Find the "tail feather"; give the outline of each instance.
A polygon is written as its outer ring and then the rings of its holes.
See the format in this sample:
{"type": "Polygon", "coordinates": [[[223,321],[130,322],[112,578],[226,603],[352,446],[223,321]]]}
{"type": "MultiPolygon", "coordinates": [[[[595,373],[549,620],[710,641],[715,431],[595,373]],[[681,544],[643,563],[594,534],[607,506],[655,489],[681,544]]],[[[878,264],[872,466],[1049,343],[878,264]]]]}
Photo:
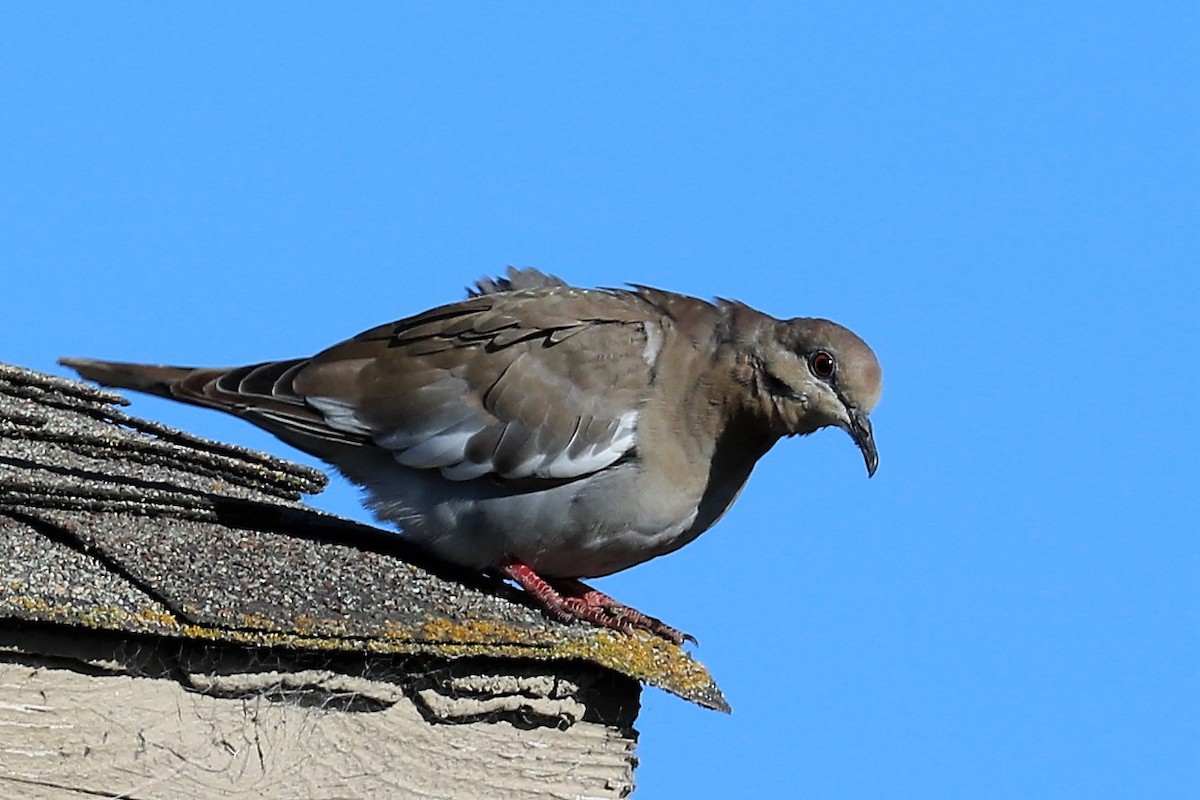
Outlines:
{"type": "Polygon", "coordinates": [[[296,374],[308,363],[307,359],[273,362],[234,368],[198,368],[153,365],[77,358],[61,358],[59,363],[74,370],[83,378],[108,387],[128,389],[233,414],[269,431],[292,445],[321,457],[330,445],[362,445],[367,438],[330,427],[322,412],[307,403],[304,397],[295,392],[292,382],[296,374]]]}
{"type": "Polygon", "coordinates": [[[226,371],[222,369],[203,369],[188,367],[152,365],[78,358],[62,358],[57,362],[76,371],[81,378],[92,381],[106,387],[129,389],[172,399],[182,399],[171,388],[200,372],[212,373],[214,377],[226,371]]]}

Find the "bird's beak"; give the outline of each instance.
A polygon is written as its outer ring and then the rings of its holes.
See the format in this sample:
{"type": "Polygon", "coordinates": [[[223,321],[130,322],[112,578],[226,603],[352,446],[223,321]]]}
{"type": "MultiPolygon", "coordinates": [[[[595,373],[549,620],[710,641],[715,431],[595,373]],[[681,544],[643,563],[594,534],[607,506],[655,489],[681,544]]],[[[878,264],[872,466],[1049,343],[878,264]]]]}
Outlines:
{"type": "Polygon", "coordinates": [[[878,466],[879,459],[871,424],[866,414],[856,408],[849,408],[849,423],[846,429],[860,449],[864,458],[869,477],[873,476],[878,466]]]}

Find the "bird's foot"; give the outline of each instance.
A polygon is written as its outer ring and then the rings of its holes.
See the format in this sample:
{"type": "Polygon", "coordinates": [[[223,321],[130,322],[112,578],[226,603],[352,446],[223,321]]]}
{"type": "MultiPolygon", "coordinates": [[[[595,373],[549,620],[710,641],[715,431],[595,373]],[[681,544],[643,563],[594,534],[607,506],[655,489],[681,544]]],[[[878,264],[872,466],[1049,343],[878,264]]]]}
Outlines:
{"type": "Polygon", "coordinates": [[[576,579],[562,579],[558,582],[558,589],[568,601],[577,600],[587,607],[601,609],[611,617],[623,621],[633,628],[643,629],[667,639],[678,645],[686,641],[697,644],[697,640],[691,635],[673,628],[660,620],[622,603],[576,579]]]}
{"type": "Polygon", "coordinates": [[[680,646],[685,641],[696,643],[695,638],[616,600],[576,579],[558,579],[553,584],[535,573],[530,567],[514,559],[501,569],[503,575],[517,583],[552,616],[562,621],[580,619],[628,634],[636,630],[645,630],[680,646]]]}

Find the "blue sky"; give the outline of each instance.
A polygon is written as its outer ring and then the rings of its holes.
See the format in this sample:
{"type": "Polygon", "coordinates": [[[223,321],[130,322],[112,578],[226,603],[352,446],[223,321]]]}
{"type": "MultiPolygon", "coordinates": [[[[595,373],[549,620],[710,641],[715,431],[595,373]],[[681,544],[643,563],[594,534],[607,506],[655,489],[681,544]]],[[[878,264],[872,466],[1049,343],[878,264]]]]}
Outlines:
{"type": "MultiPolygon", "coordinates": [[[[883,401],[873,416],[882,463],[871,481],[851,441],[838,430],[783,442],[763,461],[730,515],[683,551],[598,582],[603,589],[690,632],[735,709],[731,717],[703,711],[652,689],[643,696],[638,797],[1001,798],[1194,798],[1200,795],[1200,728],[1196,417],[1200,213],[1200,10],[1188,3],[691,3],[681,4],[201,4],[7,5],[0,17],[0,260],[5,278],[0,360],[52,371],[64,354],[174,363],[229,364],[308,354],[368,327],[459,297],[466,283],[511,264],[536,266],[584,285],[648,284],[704,296],[734,297],[778,316],[826,316],[852,327],[876,348],[886,374],[883,401]]],[[[139,398],[134,412],[213,437],[292,455],[267,435],[220,415],[139,398]]],[[[337,485],[314,504],[362,519],[354,490],[337,485]]]]}

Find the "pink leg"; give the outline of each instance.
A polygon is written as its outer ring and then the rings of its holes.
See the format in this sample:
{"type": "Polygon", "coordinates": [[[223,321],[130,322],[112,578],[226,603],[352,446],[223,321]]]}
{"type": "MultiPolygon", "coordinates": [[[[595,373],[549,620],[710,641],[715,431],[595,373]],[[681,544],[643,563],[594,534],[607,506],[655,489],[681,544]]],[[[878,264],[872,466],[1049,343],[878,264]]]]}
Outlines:
{"type": "Polygon", "coordinates": [[[680,645],[685,641],[697,642],[693,637],[679,631],[654,618],[623,604],[575,579],[557,579],[555,585],[544,579],[521,561],[512,560],[500,570],[503,575],[517,583],[552,616],[560,620],[583,619],[597,625],[628,633],[638,629],[645,630],[680,645]]]}

